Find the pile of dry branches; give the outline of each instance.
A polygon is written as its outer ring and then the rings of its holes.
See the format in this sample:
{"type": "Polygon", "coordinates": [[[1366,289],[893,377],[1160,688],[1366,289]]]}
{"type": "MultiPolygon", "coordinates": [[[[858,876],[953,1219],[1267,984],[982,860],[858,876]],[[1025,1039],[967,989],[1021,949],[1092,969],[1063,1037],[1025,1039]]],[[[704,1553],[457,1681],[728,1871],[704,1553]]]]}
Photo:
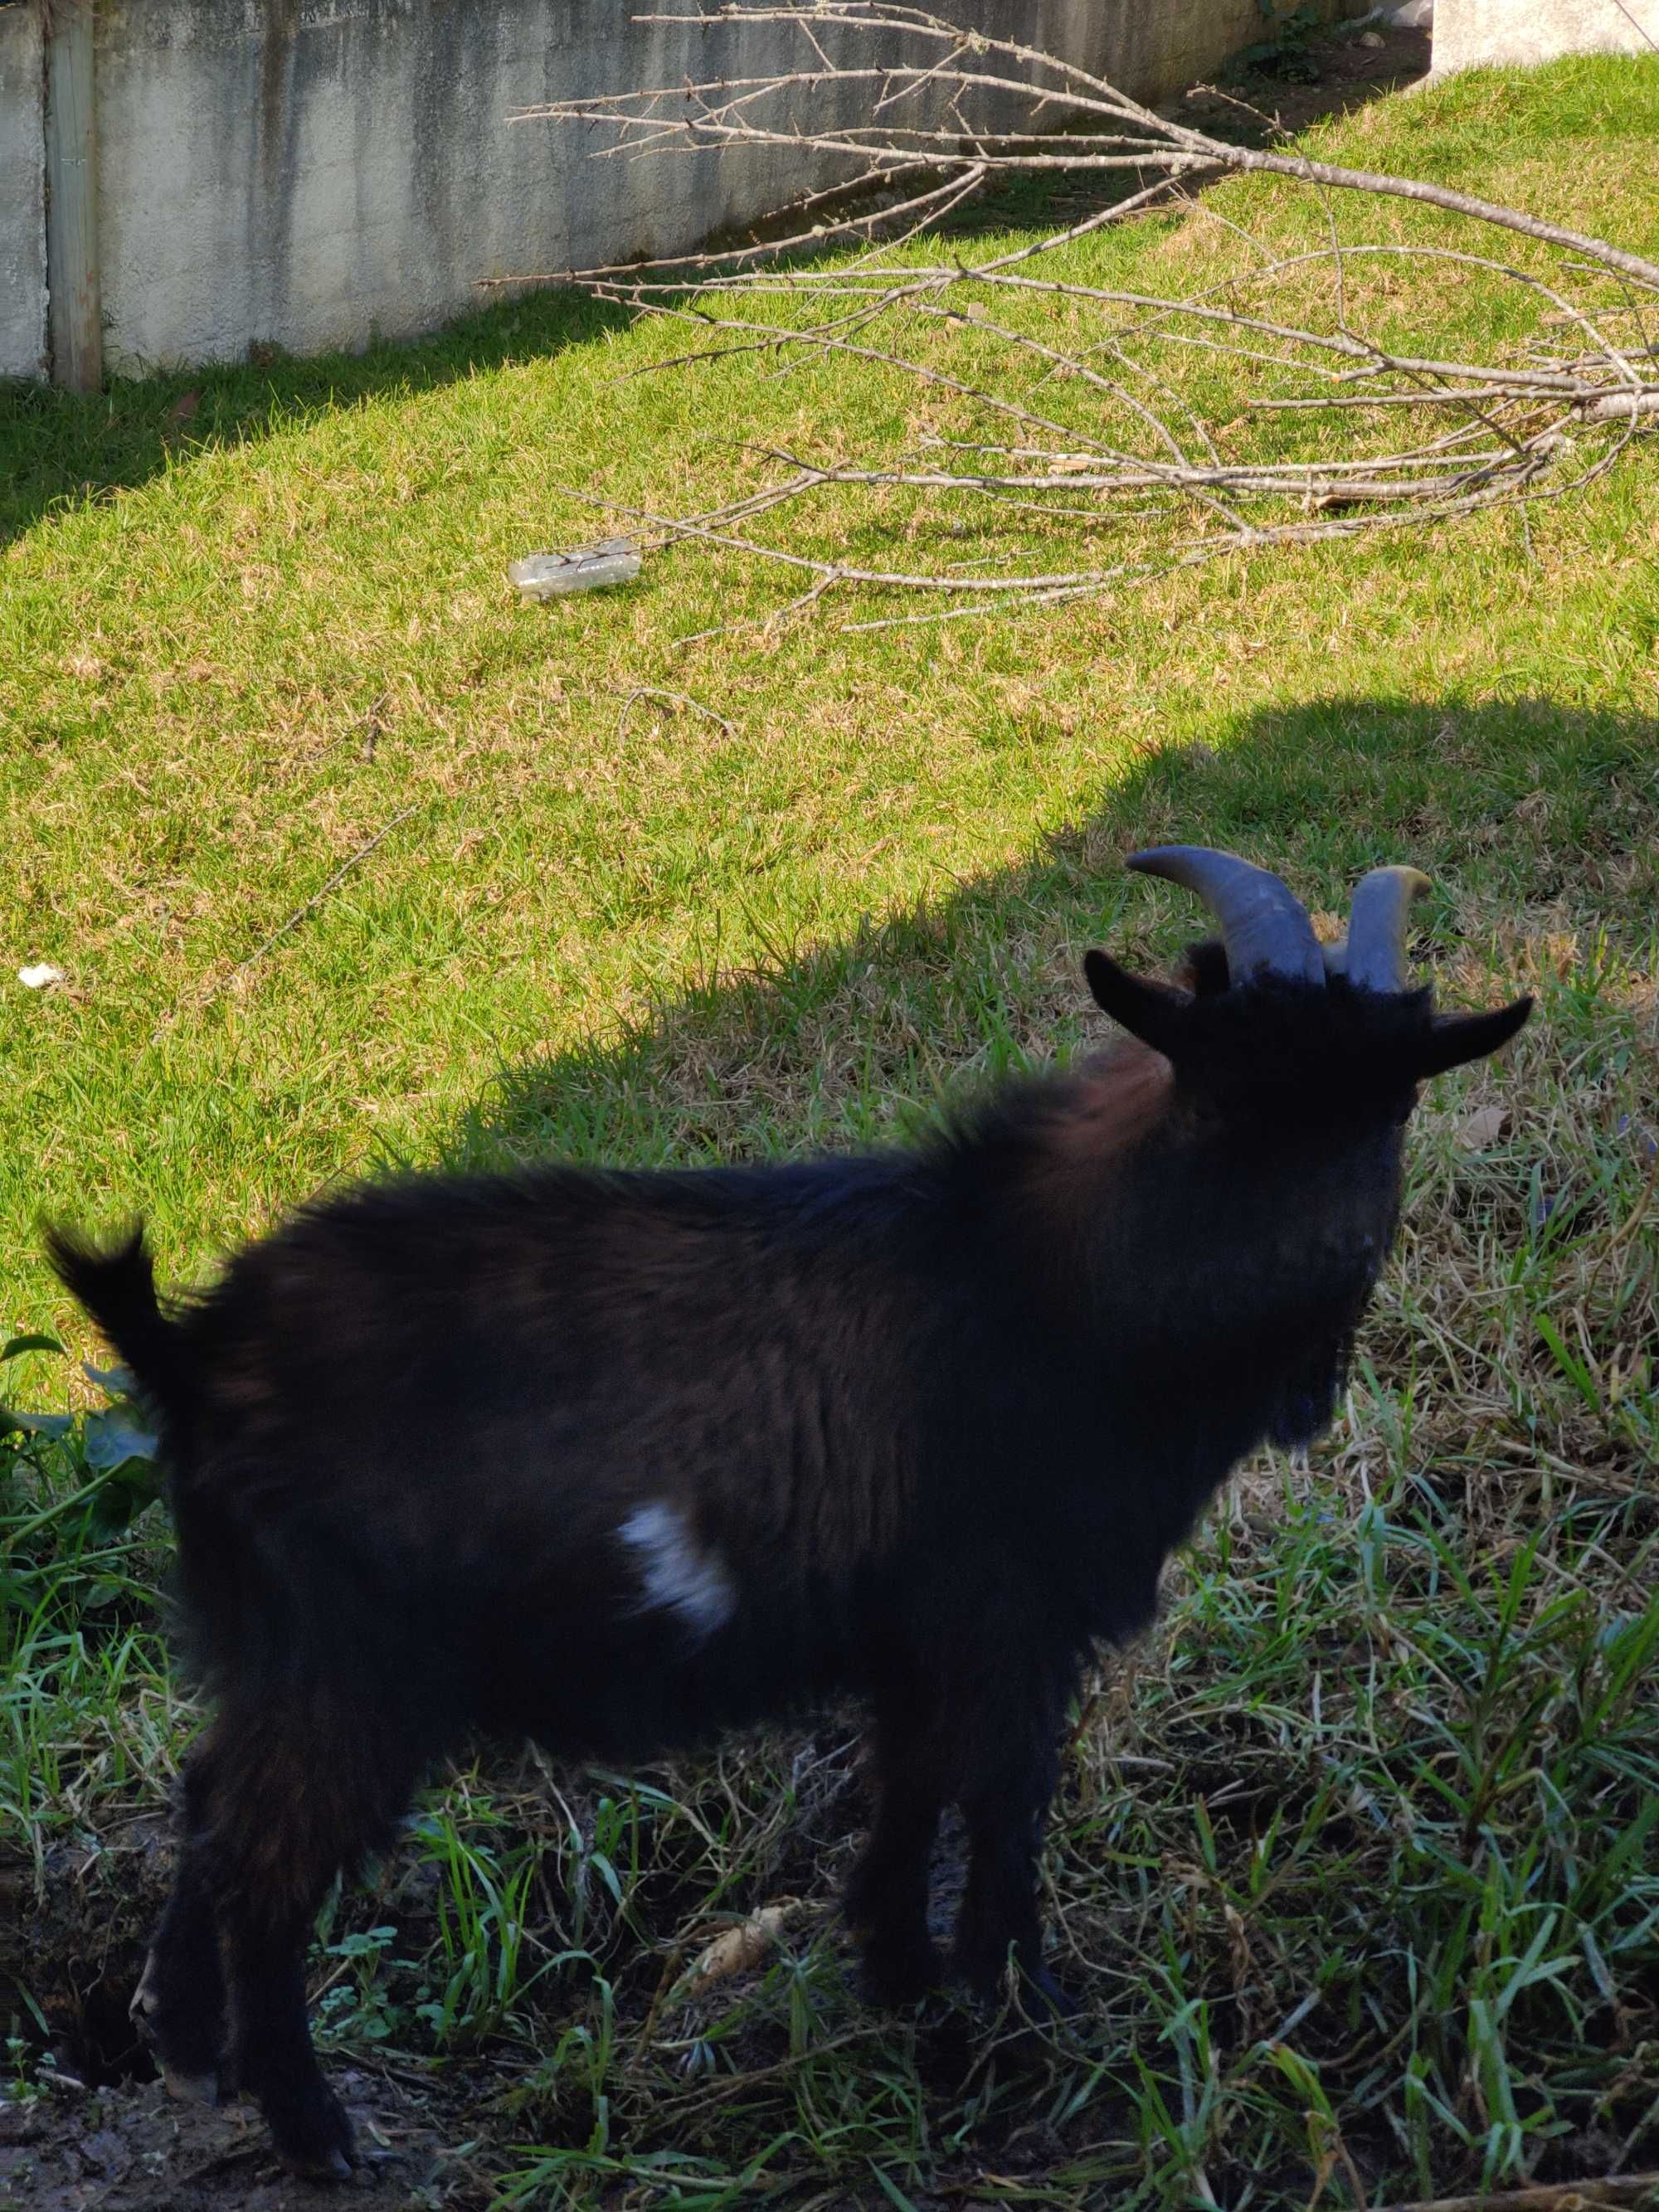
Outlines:
{"type": "Polygon", "coordinates": [[[800,40],[800,66],[779,73],[626,92],[527,109],[524,118],[600,126],[607,160],[731,148],[784,149],[845,169],[764,241],[727,252],[558,274],[602,298],[696,326],[700,343],[665,368],[753,349],[896,374],[915,388],[902,440],[884,448],[827,454],[767,447],[762,489],[679,518],[623,508],[646,539],[722,544],[795,570],[805,585],[792,610],[844,583],[929,593],[933,612],[1065,600],[1231,552],[1437,523],[1494,504],[1556,498],[1602,473],[1659,414],[1659,264],[1559,225],[1424,181],[1335,167],[1273,144],[1234,144],[1154,112],[1072,62],[887,0],[814,0],[645,17],[656,23],[789,27],[800,40]],[[1093,283],[1080,240],[1172,202],[1195,207],[1237,243],[1224,276],[1182,297],[1093,283]],[[756,534],[758,520],[834,486],[910,501],[904,535],[929,557],[901,568],[854,556],[840,519],[827,548],[756,534]],[[1085,210],[1031,242],[981,258],[929,236],[992,189],[1046,171],[1087,193],[1085,210]],[[1240,172],[1287,179],[1315,199],[1318,229],[1288,244],[1283,216],[1245,227],[1194,187],[1240,172]],[[1518,334],[1470,359],[1433,331],[1460,295],[1449,276],[1526,294],[1530,313],[1486,319],[1518,334]],[[1418,223],[1369,243],[1340,236],[1342,195],[1416,203],[1462,220],[1430,238],[1418,223]],[[963,505],[1000,535],[985,562],[960,562],[963,505]],[[1478,250],[1482,228],[1520,235],[1526,267],[1478,250]],[[1030,534],[1011,551],[1006,532],[1018,516],[1030,534]]]}

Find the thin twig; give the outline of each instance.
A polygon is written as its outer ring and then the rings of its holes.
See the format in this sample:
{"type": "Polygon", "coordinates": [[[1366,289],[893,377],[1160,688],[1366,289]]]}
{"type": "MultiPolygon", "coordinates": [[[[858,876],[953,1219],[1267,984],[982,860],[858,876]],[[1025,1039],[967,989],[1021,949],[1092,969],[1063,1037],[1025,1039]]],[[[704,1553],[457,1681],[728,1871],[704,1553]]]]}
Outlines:
{"type": "Polygon", "coordinates": [[[1505,2191],[1495,2191],[1402,2203],[1385,2208],[1385,2212],[1578,2212],[1584,2207],[1640,2205],[1650,2199],[1659,2203],[1659,2171],[1642,2174],[1538,2185],[1505,2191]]]}
{"type": "Polygon", "coordinates": [[[403,810],[348,857],[310,898],[287,917],[280,926],[187,1008],[173,1007],[155,1026],[149,1041],[153,1047],[185,1011],[200,1012],[217,999],[319,906],[357,866],[405,821],[421,810],[418,803],[403,810]]]}
{"type": "Polygon", "coordinates": [[[729,736],[736,738],[737,731],[732,723],[704,703],[688,694],[650,686],[637,686],[629,692],[623,702],[616,732],[619,739],[623,735],[634,704],[641,698],[649,698],[692,709],[716,724],[729,736]]]}
{"type": "MultiPolygon", "coordinates": [[[[1033,97],[1032,76],[1006,76],[981,58],[1055,75],[1067,106],[1139,131],[1138,144],[1117,134],[1073,137],[1063,152],[1031,154],[1006,149],[1058,134],[991,133],[999,166],[1006,168],[1120,169],[1158,161],[1173,171],[1206,161],[1237,172],[1275,173],[1308,182],[1416,201],[1582,253],[1590,260],[1659,290],[1659,265],[1600,239],[1426,180],[1358,170],[1224,142],[1161,117],[1079,66],[1017,41],[974,34],[975,67],[931,68],[926,75],[959,89],[1033,97]]],[[[757,123],[748,112],[757,98],[805,87],[821,95],[827,85],[852,87],[922,75],[921,67],[883,64],[781,72],[762,78],[720,80],[542,105],[526,109],[513,118],[603,121],[637,134],[642,127],[711,145],[733,140],[868,156],[872,140],[883,155],[912,156],[933,145],[945,156],[959,148],[961,132],[857,124],[819,131],[757,123]],[[664,110],[663,102],[689,102],[695,110],[690,118],[664,110]]],[[[811,7],[726,8],[719,18],[665,12],[640,15],[641,23],[782,23],[822,33],[829,25],[890,39],[894,33],[962,48],[961,27],[921,11],[833,0],[812,0],[811,7]]]]}
{"type": "Polygon", "coordinates": [[[701,544],[796,571],[806,586],[763,623],[785,622],[845,586],[933,595],[939,608],[849,625],[860,629],[957,618],[972,608],[1053,607],[1238,552],[1333,542],[1375,530],[1438,526],[1493,505],[1527,502],[1564,496],[1601,476],[1659,409],[1659,381],[1647,343],[1615,347],[1601,325],[1659,290],[1659,267],[1605,241],[1434,185],[1313,162],[1293,149],[1234,146],[1154,112],[1080,65],[892,0],[781,2],[640,17],[683,26],[792,26],[805,44],[805,65],[545,105],[522,116],[604,125],[600,157],[749,146],[844,161],[848,175],[803,198],[799,222],[777,240],[574,276],[596,297],[696,329],[697,343],[631,374],[659,374],[766,351],[782,376],[809,359],[904,380],[921,412],[899,451],[862,456],[761,448],[782,473],[761,489],[686,519],[635,513],[660,544],[701,544]],[[1218,210],[1205,209],[1257,258],[1182,300],[1086,282],[1036,262],[1225,172],[1280,175],[1318,195],[1327,239],[1318,248],[1275,254],[1218,210]],[[833,492],[947,497],[1007,525],[1016,514],[1088,532],[1085,548],[1052,561],[1011,548],[975,561],[902,570],[761,541],[758,519],[833,492]],[[1422,337],[1364,329],[1362,276],[1378,264],[1414,272],[1453,267],[1531,294],[1583,343],[1576,357],[1522,343],[1500,361],[1451,359],[1422,337]],[[1156,179],[1036,240],[975,259],[906,255],[901,248],[997,179],[1059,171],[1156,179]],[[1567,273],[1553,280],[1497,257],[1438,243],[1348,243],[1336,220],[1340,191],[1414,200],[1566,251],[1567,273]],[[1322,411],[1357,430],[1371,410],[1453,409],[1453,427],[1390,452],[1235,460],[1224,448],[1243,422],[1322,411]],[[1157,347],[1239,366],[1255,385],[1223,429],[1156,364],[1157,347]],[[906,179],[896,204],[801,226],[825,198],[906,179]],[[971,370],[927,356],[933,336],[973,331],[979,345],[971,370]],[[1004,440],[941,435],[939,410],[991,417],[1004,440]],[[1619,302],[1584,307],[1564,288],[1583,272],[1619,287],[1619,302]],[[787,257],[836,239],[856,243],[851,259],[802,268],[787,257]],[[886,43],[874,59],[840,46],[875,34],[886,43]],[[1012,313],[1024,301],[1047,318],[1039,333],[1012,313]],[[1135,538],[1108,550],[1094,542],[1133,522],[1135,538]],[[1077,386],[1075,406],[1047,393],[1063,381],[1077,386]],[[1322,288],[1326,308],[1302,309],[1309,287],[1322,288]]]}
{"type": "Polygon", "coordinates": [[[231,970],[219,988],[225,990],[313,912],[361,862],[391,835],[394,830],[420,810],[417,805],[412,805],[394,816],[381,830],[359,847],[334,872],[321,887],[231,970]]]}

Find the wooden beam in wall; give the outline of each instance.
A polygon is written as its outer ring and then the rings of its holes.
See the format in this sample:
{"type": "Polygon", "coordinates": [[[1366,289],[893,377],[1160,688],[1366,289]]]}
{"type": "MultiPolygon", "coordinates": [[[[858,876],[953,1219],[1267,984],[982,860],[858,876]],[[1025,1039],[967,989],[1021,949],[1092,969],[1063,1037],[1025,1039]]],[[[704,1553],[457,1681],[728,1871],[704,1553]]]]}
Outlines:
{"type": "Polygon", "coordinates": [[[53,381],[74,390],[97,390],[103,381],[101,307],[99,269],[94,82],[94,0],[50,0],[45,13],[47,28],[46,143],[48,191],[47,248],[50,334],[53,381]]]}

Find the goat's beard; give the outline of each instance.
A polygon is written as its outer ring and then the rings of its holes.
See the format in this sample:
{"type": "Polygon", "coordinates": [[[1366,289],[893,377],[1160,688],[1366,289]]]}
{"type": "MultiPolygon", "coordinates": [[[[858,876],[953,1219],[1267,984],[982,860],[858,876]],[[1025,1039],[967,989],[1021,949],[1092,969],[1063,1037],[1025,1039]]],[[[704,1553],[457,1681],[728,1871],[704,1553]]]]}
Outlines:
{"type": "Polygon", "coordinates": [[[1280,1449],[1297,1450],[1314,1442],[1330,1425],[1346,1382],[1350,1346],[1346,1337],[1310,1354],[1284,1381],[1270,1419],[1267,1439],[1280,1449]]]}

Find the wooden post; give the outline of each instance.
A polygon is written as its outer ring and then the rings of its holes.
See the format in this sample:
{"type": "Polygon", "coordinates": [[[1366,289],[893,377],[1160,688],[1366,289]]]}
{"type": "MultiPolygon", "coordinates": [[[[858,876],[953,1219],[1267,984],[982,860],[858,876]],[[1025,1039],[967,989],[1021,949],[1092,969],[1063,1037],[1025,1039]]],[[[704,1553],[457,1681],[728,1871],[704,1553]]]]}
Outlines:
{"type": "Polygon", "coordinates": [[[48,192],[47,257],[53,380],[73,390],[97,390],[102,383],[101,309],[98,244],[94,24],[95,0],[53,0],[48,12],[46,133],[48,192]]]}

